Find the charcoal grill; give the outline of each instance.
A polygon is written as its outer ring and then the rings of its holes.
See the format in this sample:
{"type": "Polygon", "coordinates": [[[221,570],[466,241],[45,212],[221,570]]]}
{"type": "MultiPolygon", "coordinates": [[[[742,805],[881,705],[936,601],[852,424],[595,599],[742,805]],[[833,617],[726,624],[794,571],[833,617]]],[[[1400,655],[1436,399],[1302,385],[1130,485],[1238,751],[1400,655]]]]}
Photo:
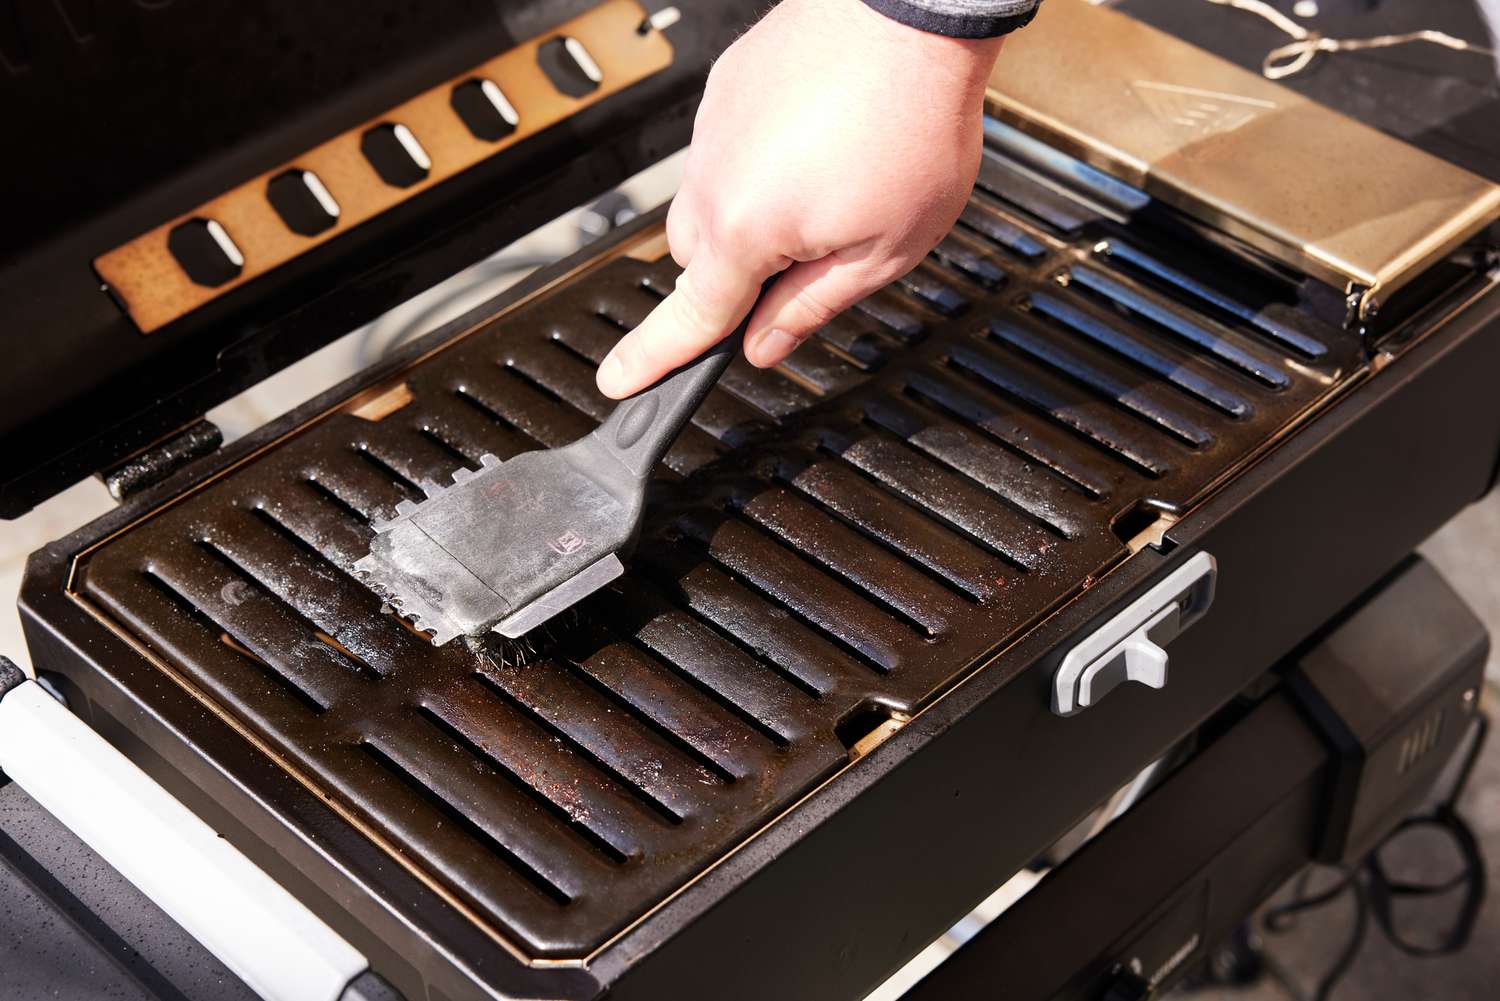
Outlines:
{"type": "Polygon", "coordinates": [[[673,286],[661,209],[253,435],[200,461],[33,558],[22,602],[36,664],[62,675],[73,706],[353,942],[406,996],[698,996],[858,996],[1146,762],[1201,722],[1488,484],[1500,446],[1500,420],[1486,386],[1500,347],[1479,333],[1500,309],[1481,231],[1496,196],[1478,185],[1474,224],[1439,237],[1411,274],[1376,270],[1369,286],[1339,285],[1315,247],[1250,238],[1240,203],[1192,213],[1203,192],[1116,169],[1017,98],[1037,57],[1018,56],[1018,85],[995,104],[979,181],[956,227],[916,270],[838,317],[775,371],[735,363],[656,473],[646,531],[629,573],[524,652],[430,645],[350,575],[379,522],[426,480],[580,436],[607,413],[592,368],[673,286]],[[1052,669],[1074,641],[1196,552],[1212,552],[1222,569],[1213,608],[1172,645],[1172,681],[1161,693],[1127,685],[1073,720],[1050,712],[1052,669]]]}

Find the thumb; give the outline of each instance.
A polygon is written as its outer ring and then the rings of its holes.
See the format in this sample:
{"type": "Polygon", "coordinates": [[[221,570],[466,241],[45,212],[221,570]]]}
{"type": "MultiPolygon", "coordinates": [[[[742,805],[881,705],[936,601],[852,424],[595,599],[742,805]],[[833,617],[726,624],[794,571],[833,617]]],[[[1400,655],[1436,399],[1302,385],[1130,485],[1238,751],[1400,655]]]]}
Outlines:
{"type": "Polygon", "coordinates": [[[779,277],[758,303],[747,330],[745,353],[751,363],[762,368],[774,366],[786,358],[812,333],[886,282],[866,261],[851,261],[829,254],[819,259],[795,264],[779,277]]]}
{"type": "Polygon", "coordinates": [[[700,244],[672,291],[637,328],[624,336],[602,361],[595,379],[601,392],[614,399],[622,399],[650,385],[682,365],[688,363],[734,330],[754,305],[762,283],[769,273],[735,266],[725,255],[700,244]]]}

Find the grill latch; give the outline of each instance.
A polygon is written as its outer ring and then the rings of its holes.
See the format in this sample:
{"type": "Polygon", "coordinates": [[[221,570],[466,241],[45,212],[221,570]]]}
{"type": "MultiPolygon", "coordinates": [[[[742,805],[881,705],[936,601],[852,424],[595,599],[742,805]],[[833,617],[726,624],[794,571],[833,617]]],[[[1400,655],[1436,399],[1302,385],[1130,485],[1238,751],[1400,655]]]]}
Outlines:
{"type": "Polygon", "coordinates": [[[1217,563],[1209,553],[1199,552],[1066,654],[1054,677],[1052,708],[1057,715],[1068,716],[1094,705],[1122,682],[1133,681],[1158,689],[1166,685],[1168,656],[1164,646],[1203,616],[1213,599],[1217,563]]]}

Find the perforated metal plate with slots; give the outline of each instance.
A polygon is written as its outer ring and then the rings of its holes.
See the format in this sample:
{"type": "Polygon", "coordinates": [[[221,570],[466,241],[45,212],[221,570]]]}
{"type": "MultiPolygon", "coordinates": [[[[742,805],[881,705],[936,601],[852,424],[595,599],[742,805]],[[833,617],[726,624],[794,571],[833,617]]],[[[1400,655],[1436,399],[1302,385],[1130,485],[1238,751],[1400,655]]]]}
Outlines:
{"type": "Polygon", "coordinates": [[[309,252],[328,241],[668,67],[672,61],[672,46],[661,31],[651,29],[646,10],[633,0],[605,0],[596,7],[366,121],[97,257],[95,269],[143,334],[153,332],[226,293],[309,252]],[[573,60],[583,61],[597,78],[588,89],[564,91],[553,74],[573,60]],[[295,174],[293,196],[311,201],[311,212],[290,213],[282,178],[295,174]],[[484,106],[499,123],[475,117],[471,89],[478,87],[484,106]],[[567,50],[561,57],[547,54],[560,45],[567,50]]]}
{"type": "Polygon", "coordinates": [[[324,416],[81,557],[75,595],[150,649],[168,671],[218,707],[425,880],[528,958],[584,958],[843,766],[878,724],[910,713],[1126,556],[1143,510],[1184,510],[1337,390],[1359,366],[1355,341],[1300,306],[1296,285],[1180,235],[1172,246],[990,153],[963,221],[920,268],[834,321],[778,371],[735,364],[667,458],[653,491],[650,524],[626,579],[596,596],[523,667],[424,642],[348,574],[369,545],[371,519],[387,517],[420,479],[583,435],[608,409],[593,387],[593,365],[673,284],[674,265],[617,257],[469,333],[410,368],[380,406],[353,405],[324,416]]]}

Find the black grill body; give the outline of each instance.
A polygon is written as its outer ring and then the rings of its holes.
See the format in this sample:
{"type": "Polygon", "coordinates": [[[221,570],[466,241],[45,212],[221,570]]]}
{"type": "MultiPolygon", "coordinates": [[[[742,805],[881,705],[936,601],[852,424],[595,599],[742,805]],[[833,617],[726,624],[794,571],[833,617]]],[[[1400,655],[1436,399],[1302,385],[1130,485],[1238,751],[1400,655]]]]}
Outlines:
{"type": "Polygon", "coordinates": [[[1263,899],[1314,859],[1326,834],[1348,831],[1346,803],[1365,817],[1386,816],[1363,831],[1383,839],[1433,791],[1434,778],[1460,749],[1479,736],[1473,696],[1482,683],[1489,643],[1484,626],[1429,563],[1410,556],[1276,669],[1282,678],[1325,673],[1330,660],[1341,660],[1345,716],[1335,718],[1298,680],[1239,698],[1197,733],[1194,754],[1032,890],[962,946],[903,997],[907,1001],[993,997],[998,983],[1006,997],[1074,1001],[1133,996],[1144,979],[1161,995],[1215,949],[1213,942],[1231,942],[1263,899]],[[1353,769],[1332,729],[1360,720],[1385,722],[1393,731],[1419,734],[1432,755],[1397,775],[1400,754],[1370,755],[1371,773],[1353,769]],[[1439,734],[1428,726],[1435,710],[1446,718],[1439,734]]]}
{"type": "Polygon", "coordinates": [[[1067,186],[1010,160],[1002,144],[992,150],[961,224],[917,271],[838,319],[779,371],[734,367],[662,465],[650,524],[624,584],[594,597],[520,666],[493,652],[427,646],[347,575],[371,530],[421,479],[584,434],[605,412],[590,366],[671,287],[673,266],[615,253],[660,230],[661,214],[554,269],[36,556],[22,601],[37,666],[62,673],[81,712],[344,933],[408,995],[859,997],[1160,751],[1201,722],[1489,484],[1500,447],[1500,414],[1487,387],[1500,347],[1489,335],[1500,301],[1478,274],[1434,293],[1395,355],[1377,356],[1341,323],[1340,296],[1202,238],[1140,197],[1075,166],[1067,186]],[[1173,679],[1160,693],[1127,687],[1073,720],[1050,714],[1050,673],[1069,645],[1187,556],[1206,549],[1220,561],[1218,596],[1206,619],[1172,646],[1173,679]],[[401,384],[412,400],[376,421],[352,412],[401,384]]]}

